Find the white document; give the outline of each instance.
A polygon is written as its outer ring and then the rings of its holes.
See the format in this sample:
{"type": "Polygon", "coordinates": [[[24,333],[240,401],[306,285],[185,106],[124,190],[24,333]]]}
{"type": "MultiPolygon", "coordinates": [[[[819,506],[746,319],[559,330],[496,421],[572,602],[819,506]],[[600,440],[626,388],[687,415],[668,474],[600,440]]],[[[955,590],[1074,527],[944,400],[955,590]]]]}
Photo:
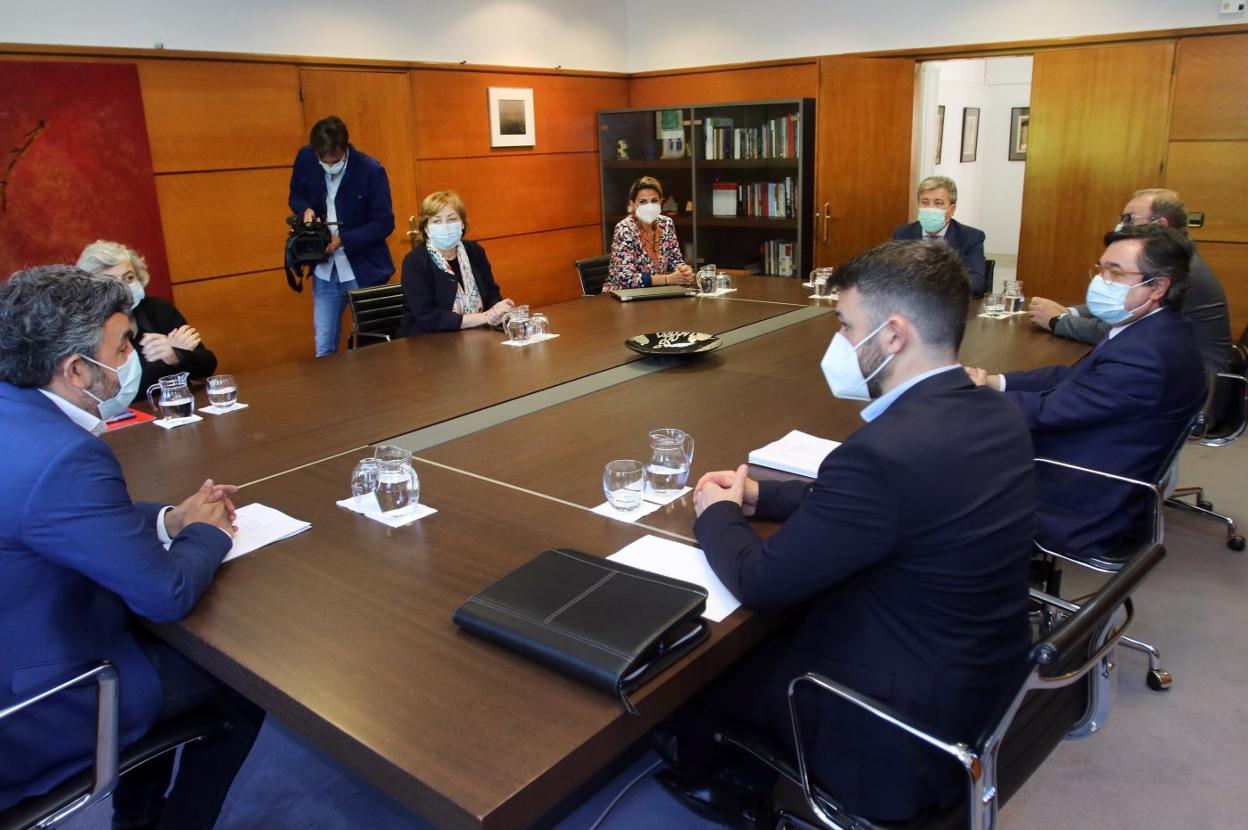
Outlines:
{"type": "Polygon", "coordinates": [[[838,446],[841,442],[816,437],[794,429],[784,437],[761,448],[751,451],[747,457],[750,463],[812,478],[817,477],[818,470],[825,457],[838,446]]]}
{"type": "Polygon", "coordinates": [[[698,548],[652,535],[647,535],[608,557],[608,559],[643,570],[699,585],[708,590],[708,597],[703,617],[715,622],[721,622],[741,605],[740,601],[731,594],[710,568],[703,552],[698,548]]]}
{"type": "Polygon", "coordinates": [[[223,407],[214,405],[200,407],[198,411],[215,415],[225,414],[231,412],[247,408],[249,404],[236,402],[232,405],[223,407]]]}
{"type": "Polygon", "coordinates": [[[619,510],[612,506],[609,501],[593,508],[591,512],[628,523],[632,523],[664,506],[681,498],[691,491],[691,487],[686,486],[678,492],[667,496],[659,497],[647,488],[642,502],[640,506],[631,511],[619,510]]]}
{"type": "Polygon", "coordinates": [[[356,503],[354,496],[336,502],[337,505],[394,528],[400,527],[437,512],[437,510],[424,504],[418,504],[415,510],[410,515],[402,516],[384,516],[377,501],[375,493],[370,493],[360,498],[360,503],[356,503]]]}
{"type": "Polygon", "coordinates": [[[258,503],[253,503],[237,508],[236,529],[232,548],[223,561],[227,561],[247,554],[259,548],[306,531],[311,527],[310,523],[289,516],[277,510],[258,503]]]}

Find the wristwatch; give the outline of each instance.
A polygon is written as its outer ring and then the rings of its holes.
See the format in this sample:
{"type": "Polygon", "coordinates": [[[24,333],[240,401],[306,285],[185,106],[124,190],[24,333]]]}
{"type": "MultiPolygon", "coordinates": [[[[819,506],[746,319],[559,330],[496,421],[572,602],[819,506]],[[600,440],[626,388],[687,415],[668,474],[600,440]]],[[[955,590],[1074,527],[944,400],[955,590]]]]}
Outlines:
{"type": "Polygon", "coordinates": [[[1055,333],[1057,324],[1066,314],[1060,314],[1052,317],[1049,321],[1049,326],[1050,331],[1055,333]]]}

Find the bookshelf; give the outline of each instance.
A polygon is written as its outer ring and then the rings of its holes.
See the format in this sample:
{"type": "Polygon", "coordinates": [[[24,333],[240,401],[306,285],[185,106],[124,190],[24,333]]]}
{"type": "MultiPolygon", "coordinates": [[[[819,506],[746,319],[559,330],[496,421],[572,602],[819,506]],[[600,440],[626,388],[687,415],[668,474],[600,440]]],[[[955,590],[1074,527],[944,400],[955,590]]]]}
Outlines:
{"type": "Polygon", "coordinates": [[[663,212],[673,218],[688,262],[780,276],[805,276],[812,266],[812,211],[814,120],[813,98],[607,111],[598,113],[603,219],[604,251],[609,252],[615,223],[626,216],[629,186],[638,177],[651,174],[663,184],[666,196],[674,200],[663,212]],[[626,143],[628,159],[619,159],[620,140],[626,143]],[[679,109],[679,119],[670,113],[679,109]]]}

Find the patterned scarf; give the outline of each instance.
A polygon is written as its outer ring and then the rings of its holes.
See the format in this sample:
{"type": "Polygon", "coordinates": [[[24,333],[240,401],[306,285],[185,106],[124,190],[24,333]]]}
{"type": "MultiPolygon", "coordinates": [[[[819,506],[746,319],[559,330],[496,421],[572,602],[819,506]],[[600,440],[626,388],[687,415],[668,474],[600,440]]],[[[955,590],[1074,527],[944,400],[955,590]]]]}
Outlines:
{"type": "MultiPolygon", "coordinates": [[[[467,253],[461,241],[458,245],[456,259],[460,265],[463,280],[457,285],[456,297],[452,310],[459,314],[477,313],[483,311],[483,304],[467,253]]],[[[440,269],[454,277],[454,271],[447,261],[431,243],[427,242],[426,249],[440,269]]]]}

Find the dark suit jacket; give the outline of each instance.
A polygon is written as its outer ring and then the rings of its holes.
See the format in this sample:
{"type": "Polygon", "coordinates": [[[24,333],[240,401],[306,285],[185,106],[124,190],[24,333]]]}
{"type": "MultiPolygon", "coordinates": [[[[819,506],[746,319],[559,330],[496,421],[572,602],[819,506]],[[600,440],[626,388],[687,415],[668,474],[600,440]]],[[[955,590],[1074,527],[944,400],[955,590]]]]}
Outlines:
{"type": "MultiPolygon", "coordinates": [[[[1195,250],[1191,259],[1188,289],[1180,306],[1180,311],[1191,324],[1207,370],[1218,372],[1228,371],[1231,365],[1232,345],[1228,306],[1223,288],[1208,265],[1195,250]]],[[[1079,316],[1065,315],[1055,324],[1054,334],[1087,343],[1098,343],[1108,332],[1110,326],[1092,315],[1085,304],[1077,306],[1079,316]]]]}
{"type": "MultiPolygon", "coordinates": [[[[976,295],[983,294],[992,287],[987,284],[984,249],[985,233],[979,229],[959,223],[956,219],[951,219],[944,240],[948,244],[958,252],[968,272],[971,294],[976,295]]],[[[891,237],[895,240],[918,240],[926,237],[918,221],[896,227],[891,237]]]]}
{"type": "MultiPolygon", "coordinates": [[[[174,349],[178,362],[172,366],[161,361],[149,362],[140,354],[142,373],[139,398],[143,397],[148,387],[158,382],[161,377],[180,372],[189,372],[191,379],[201,379],[212,375],[217,366],[217,358],[202,342],[195,350],[174,349]]],[[[137,331],[133,339],[135,349],[139,350],[143,335],[149,333],[166,334],[188,322],[173,304],[159,297],[147,296],[133,312],[137,331]]]]}
{"type": "MultiPolygon", "coordinates": [[[[402,281],[404,296],[404,316],[396,335],[400,337],[435,331],[455,331],[460,330],[462,315],[452,311],[458,282],[455,276],[439,268],[423,245],[419,245],[405,256],[402,267],[402,281]]],[[[463,241],[484,307],[486,311],[501,300],[501,291],[494,279],[489,262],[481,245],[471,241],[463,241]]]]}
{"type": "MultiPolygon", "coordinates": [[[[749,608],[792,608],[808,603],[808,610],[776,676],[768,678],[772,724],[788,724],[786,685],[795,676],[811,670],[842,682],[947,735],[969,741],[977,737],[1010,684],[1017,684],[1030,642],[1027,575],[1035,526],[1032,448],[1025,422],[1001,396],[974,386],[959,368],[932,376],[908,389],[876,420],[863,426],[822,462],[816,482],[760,482],[759,517],[785,521],[778,532],[762,541],[734,503],[713,504],[695,521],[694,532],[716,574],[749,608]]],[[[903,819],[933,804],[947,804],[963,796],[965,784],[955,763],[863,714],[823,698],[809,718],[815,776],[853,812],[877,819],[903,819]]],[[[786,726],[777,737],[792,745],[786,726]]]]}
{"type": "MultiPolygon", "coordinates": [[[[1189,323],[1175,309],[1165,308],[1126,327],[1118,336],[1107,340],[1072,367],[1058,366],[1006,374],[1006,396],[1017,404],[1027,419],[1038,455],[1145,481],[1158,479],[1165,457],[1204,400],[1205,382],[1202,360],[1189,323]]],[[[1039,539],[1048,547],[1091,557],[1114,550],[1128,537],[1137,536],[1145,520],[1148,502],[1140,497],[1138,489],[1115,486],[1102,479],[1046,465],[1038,470],[1039,539]]]]}
{"type": "MultiPolygon", "coordinates": [[[[394,231],[394,219],[387,175],[383,166],[368,155],[350,146],[348,162],[335,198],[338,225],[335,229],[360,287],[369,287],[387,282],[395,270],[385,239],[394,231]]],[[[304,146],[297,154],[291,174],[289,204],[294,214],[300,217],[309,206],[323,220],[326,216],[327,190],[324,171],[311,146],[304,146]]]]}
{"type": "MultiPolygon", "coordinates": [[[[30,693],[37,686],[78,671],[103,657],[113,661],[120,675],[121,741],[124,747],[142,736],[159,715],[162,691],[155,671],[132,638],[130,612],[158,621],[174,621],[187,614],[207,586],[231,544],[226,534],[206,524],[192,524],[176,537],[167,552],[159,541],[154,526],[161,505],[131,502],[118,460],[103,442],[75,424],[39,391],[0,383],[0,459],[4,475],[0,477],[0,707],[30,693]]],[[[30,795],[42,793],[91,762],[95,719],[94,689],[83,687],[60,694],[52,700],[0,723],[0,810],[30,795]]]]}

